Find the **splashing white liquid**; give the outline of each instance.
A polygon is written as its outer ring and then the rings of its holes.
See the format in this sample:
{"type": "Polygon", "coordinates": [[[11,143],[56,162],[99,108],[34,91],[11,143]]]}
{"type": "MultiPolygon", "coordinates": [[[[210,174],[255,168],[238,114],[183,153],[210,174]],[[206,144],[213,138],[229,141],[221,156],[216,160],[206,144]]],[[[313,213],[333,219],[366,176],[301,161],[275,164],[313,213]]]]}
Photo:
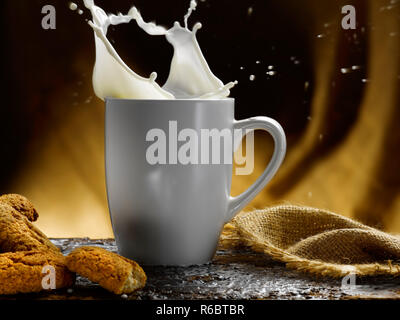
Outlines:
{"type": "Polygon", "coordinates": [[[192,0],[188,11],[184,18],[184,28],[177,22],[168,30],[153,23],[146,23],[136,8],[132,7],[127,15],[107,15],[104,10],[94,4],[94,0],[84,0],[85,6],[91,11],[93,20],[89,22],[95,33],[96,59],[93,75],[93,85],[96,95],[103,100],[108,97],[131,99],[222,99],[228,97],[231,89],[237,82],[231,82],[225,85],[211,71],[201,51],[196,38],[196,32],[202,27],[198,22],[190,31],[188,27],[188,19],[197,6],[196,0],[192,0]],[[134,19],[138,26],[151,36],[164,35],[174,49],[174,55],[172,60],[168,79],[164,86],[160,87],[156,81],[157,73],[153,72],[149,78],[141,77],[128,67],[120,57],[107,38],[107,33],[109,25],[117,25],[129,22],[134,19]]]}

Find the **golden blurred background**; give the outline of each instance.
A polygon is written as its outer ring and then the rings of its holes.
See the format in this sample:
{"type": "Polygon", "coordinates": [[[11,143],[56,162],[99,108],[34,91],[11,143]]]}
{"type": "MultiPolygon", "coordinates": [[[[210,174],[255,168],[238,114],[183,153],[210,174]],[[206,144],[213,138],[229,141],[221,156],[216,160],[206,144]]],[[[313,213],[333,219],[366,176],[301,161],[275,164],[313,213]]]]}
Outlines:
{"type": "MultiPolygon", "coordinates": [[[[288,139],[288,155],[279,173],[246,210],[284,203],[300,204],[328,209],[391,232],[400,232],[400,67],[400,0],[361,0],[357,1],[327,0],[246,0],[235,2],[224,0],[200,0],[198,9],[193,15],[192,22],[201,21],[204,27],[198,34],[199,42],[213,72],[224,81],[239,80],[239,85],[231,92],[237,101],[236,118],[264,115],[277,119],[285,129],[288,139]],[[341,29],[341,7],[350,4],[357,9],[357,30],[341,29]],[[272,65],[275,73],[267,74],[272,65]],[[249,80],[250,75],[256,76],[254,81],[249,80]]],[[[77,237],[108,238],[113,236],[107,206],[104,171],[104,104],[93,93],[91,75],[95,57],[93,35],[86,21],[90,16],[86,11],[82,16],[68,9],[69,1],[5,0],[1,2],[4,59],[2,67],[4,91],[1,113],[2,125],[0,129],[2,147],[0,193],[20,193],[32,200],[40,214],[38,225],[50,237],[77,237]],[[52,3],[57,9],[57,30],[41,29],[41,7],[52,3]]],[[[111,28],[109,37],[122,57],[135,71],[145,76],[156,70],[161,84],[167,77],[172,50],[162,37],[149,37],[132,24],[111,28]]],[[[137,6],[146,19],[168,26],[185,15],[189,1],[179,0],[98,1],[97,4],[114,13],[128,11],[131,5],[137,6]]],[[[232,194],[237,194],[246,189],[264,169],[273,146],[270,138],[262,133],[256,133],[256,171],[250,176],[234,176],[232,194]]],[[[79,7],[84,10],[82,3],[77,0],[79,7]]]]}

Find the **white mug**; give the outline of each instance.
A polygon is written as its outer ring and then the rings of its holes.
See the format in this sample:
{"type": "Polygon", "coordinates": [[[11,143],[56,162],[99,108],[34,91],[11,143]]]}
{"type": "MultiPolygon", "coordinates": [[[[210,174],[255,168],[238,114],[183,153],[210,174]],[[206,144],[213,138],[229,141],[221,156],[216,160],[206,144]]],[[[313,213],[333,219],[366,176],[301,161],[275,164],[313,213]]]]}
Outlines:
{"type": "MultiPolygon", "coordinates": [[[[255,197],[272,178],[280,167],[286,153],[286,141],[283,129],[275,120],[265,117],[257,117],[239,121],[234,121],[234,99],[210,100],[142,100],[106,99],[105,131],[105,149],[107,189],[109,208],[115,237],[120,254],[146,265],[185,265],[202,264],[211,261],[217,247],[220,233],[225,223],[229,221],[255,197]],[[276,145],[271,161],[262,174],[248,190],[237,197],[230,197],[232,174],[232,161],[225,163],[194,164],[170,163],[151,163],[147,157],[150,145],[149,134],[154,129],[171,134],[171,122],[176,123],[178,131],[189,128],[201,137],[201,130],[208,129],[229,130],[233,136],[234,130],[265,130],[271,134],[276,145]]],[[[166,143],[172,143],[171,137],[167,137],[166,143]]]]}

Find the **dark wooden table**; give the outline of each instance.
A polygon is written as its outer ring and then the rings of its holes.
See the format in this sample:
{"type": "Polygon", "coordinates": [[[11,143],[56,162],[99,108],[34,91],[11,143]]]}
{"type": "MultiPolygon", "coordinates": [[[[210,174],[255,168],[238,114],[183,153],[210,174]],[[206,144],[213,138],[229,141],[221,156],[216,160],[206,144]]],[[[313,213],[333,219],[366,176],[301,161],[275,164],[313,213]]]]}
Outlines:
{"type": "MultiPolygon", "coordinates": [[[[341,279],[318,278],[287,269],[283,264],[274,261],[264,255],[245,250],[230,250],[219,248],[211,264],[187,267],[150,267],[144,268],[149,280],[145,288],[127,297],[112,294],[86,279],[79,276],[73,288],[59,290],[49,293],[30,294],[2,297],[2,299],[106,299],[227,299],[353,299],[396,299],[400,298],[400,278],[386,277],[381,277],[357,279],[355,289],[349,290],[342,290],[341,279]]],[[[111,240],[67,239],[52,239],[54,243],[62,249],[63,253],[67,254],[76,247],[87,245],[99,246],[112,251],[116,252],[115,242],[111,240]]]]}

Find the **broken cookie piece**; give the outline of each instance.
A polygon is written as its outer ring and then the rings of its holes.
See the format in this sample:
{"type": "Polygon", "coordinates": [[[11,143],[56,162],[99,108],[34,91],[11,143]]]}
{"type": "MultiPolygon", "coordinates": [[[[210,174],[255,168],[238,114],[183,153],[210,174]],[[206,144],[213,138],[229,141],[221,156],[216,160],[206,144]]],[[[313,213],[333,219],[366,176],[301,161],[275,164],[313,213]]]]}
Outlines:
{"type": "Polygon", "coordinates": [[[9,205],[22,214],[30,221],[33,222],[37,220],[39,215],[38,214],[32,203],[25,197],[21,195],[17,194],[8,194],[0,196],[0,203],[5,203],[9,205]]]}
{"type": "Polygon", "coordinates": [[[68,270],[65,263],[65,258],[62,254],[49,253],[38,251],[20,251],[0,254],[0,295],[8,295],[20,293],[24,293],[39,292],[44,290],[42,282],[46,274],[44,270],[50,266],[54,268],[54,272],[56,289],[72,286],[75,281],[75,274],[68,270]]]}
{"type": "Polygon", "coordinates": [[[0,202],[0,252],[6,252],[29,251],[31,250],[49,252],[60,253],[60,250],[38,229],[29,221],[27,217],[16,210],[8,204],[0,202]]]}
{"type": "Polygon", "coordinates": [[[135,262],[119,255],[98,247],[90,247],[86,246],[75,249],[66,257],[67,265],[70,271],[75,272],[99,284],[104,288],[116,294],[131,293],[136,290],[144,287],[146,282],[147,278],[142,268],[135,262]]]}

